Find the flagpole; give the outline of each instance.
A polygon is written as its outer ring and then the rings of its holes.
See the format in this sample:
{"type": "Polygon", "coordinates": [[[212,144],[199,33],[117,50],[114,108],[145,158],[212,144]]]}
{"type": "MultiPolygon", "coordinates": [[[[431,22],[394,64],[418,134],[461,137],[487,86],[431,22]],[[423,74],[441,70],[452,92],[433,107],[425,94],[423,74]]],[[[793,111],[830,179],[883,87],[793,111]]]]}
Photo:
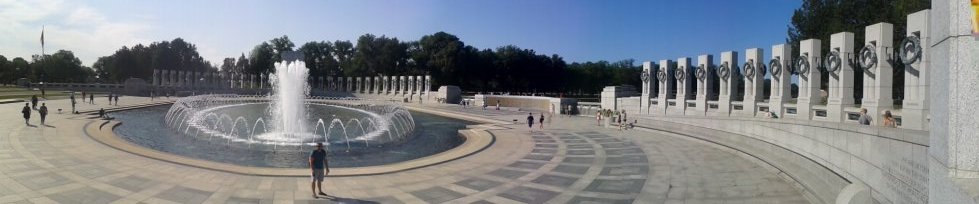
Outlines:
{"type": "Polygon", "coordinates": [[[40,39],[42,49],[42,53],[41,57],[43,58],[45,54],[44,41],[44,32],[45,28],[44,27],[46,26],[42,26],[42,31],[40,39]]]}

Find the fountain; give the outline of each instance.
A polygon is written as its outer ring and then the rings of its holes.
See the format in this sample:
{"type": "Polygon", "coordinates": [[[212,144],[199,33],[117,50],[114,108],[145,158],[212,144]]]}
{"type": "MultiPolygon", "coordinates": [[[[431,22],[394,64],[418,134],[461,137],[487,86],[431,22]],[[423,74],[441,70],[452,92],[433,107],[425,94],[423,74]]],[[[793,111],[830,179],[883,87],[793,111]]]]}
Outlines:
{"type": "Polygon", "coordinates": [[[391,101],[341,97],[311,96],[311,87],[307,84],[308,72],[303,62],[288,62],[275,64],[275,73],[263,78],[269,80],[273,91],[268,95],[211,94],[191,96],[180,98],[171,105],[136,109],[119,112],[113,115],[123,124],[112,130],[129,142],[148,148],[186,157],[246,166],[267,167],[306,168],[310,148],[317,143],[323,143],[331,158],[331,167],[357,167],[379,165],[401,162],[436,154],[456,147],[465,141],[457,132],[472,123],[455,119],[421,113],[412,113],[397,103],[391,101]]]}
{"type": "Polygon", "coordinates": [[[275,63],[276,73],[269,76],[274,92],[267,96],[223,95],[201,95],[182,98],[176,101],[167,112],[164,119],[167,126],[188,136],[210,139],[216,137],[229,143],[264,144],[276,147],[310,145],[320,142],[330,145],[340,145],[348,151],[356,144],[360,147],[381,146],[406,140],[412,133],[415,125],[410,112],[392,102],[347,98],[309,97],[310,89],[306,81],[308,77],[308,70],[303,62],[275,63]],[[322,118],[327,114],[310,115],[311,112],[325,112],[330,112],[327,118],[322,118]],[[262,108],[266,111],[254,111],[262,108]],[[264,113],[256,116],[255,112],[264,113]]]}
{"type": "Polygon", "coordinates": [[[290,135],[305,133],[303,123],[299,122],[307,119],[305,113],[305,100],[309,93],[309,87],[306,82],[308,75],[308,70],[303,62],[295,62],[283,64],[282,62],[275,64],[276,72],[269,77],[274,91],[272,97],[272,107],[270,114],[275,118],[275,127],[277,131],[290,135]]]}

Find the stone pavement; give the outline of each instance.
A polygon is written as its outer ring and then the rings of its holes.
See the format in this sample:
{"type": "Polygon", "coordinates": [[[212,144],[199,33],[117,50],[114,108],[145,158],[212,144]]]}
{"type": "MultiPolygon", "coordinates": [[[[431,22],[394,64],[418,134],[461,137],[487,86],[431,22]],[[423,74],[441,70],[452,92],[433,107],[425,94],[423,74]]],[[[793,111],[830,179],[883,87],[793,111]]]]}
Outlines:
{"type": "MultiPolygon", "coordinates": [[[[330,177],[323,185],[335,199],[312,199],[307,177],[268,177],[241,175],[179,165],[129,154],[95,142],[83,133],[82,127],[91,120],[67,114],[67,100],[47,101],[53,113],[49,115],[48,126],[38,126],[36,112],[32,119],[33,128],[24,124],[19,112],[23,104],[0,104],[0,141],[0,203],[441,203],[808,203],[798,191],[771,171],[744,158],[702,142],[663,133],[635,130],[621,131],[596,127],[594,121],[584,117],[554,117],[544,130],[529,130],[524,123],[501,125],[503,129],[489,130],[497,139],[493,145],[479,153],[443,164],[390,174],[354,177],[330,177]],[[56,108],[66,109],[63,114],[57,114],[56,108]]],[[[506,121],[524,121],[527,112],[484,110],[478,107],[466,109],[455,106],[428,106],[432,109],[466,115],[476,115],[506,121]]],[[[147,98],[123,97],[120,105],[135,105],[149,102],[147,98]]],[[[104,100],[97,100],[98,105],[82,105],[80,109],[89,110],[105,107],[104,100]]]]}

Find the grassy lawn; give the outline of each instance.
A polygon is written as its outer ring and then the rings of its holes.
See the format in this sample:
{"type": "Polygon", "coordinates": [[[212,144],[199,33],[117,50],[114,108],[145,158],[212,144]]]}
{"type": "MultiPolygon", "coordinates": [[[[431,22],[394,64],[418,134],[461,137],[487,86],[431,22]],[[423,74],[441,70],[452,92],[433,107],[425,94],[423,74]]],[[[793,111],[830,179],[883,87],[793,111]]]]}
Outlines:
{"type": "MultiPolygon", "coordinates": [[[[7,99],[22,99],[29,100],[34,94],[41,98],[41,91],[21,87],[9,86],[0,86],[0,100],[7,99]]],[[[45,99],[61,99],[68,98],[69,93],[68,93],[63,90],[59,89],[46,89],[45,92],[45,99]]],[[[79,95],[75,97],[81,97],[79,95]]]]}

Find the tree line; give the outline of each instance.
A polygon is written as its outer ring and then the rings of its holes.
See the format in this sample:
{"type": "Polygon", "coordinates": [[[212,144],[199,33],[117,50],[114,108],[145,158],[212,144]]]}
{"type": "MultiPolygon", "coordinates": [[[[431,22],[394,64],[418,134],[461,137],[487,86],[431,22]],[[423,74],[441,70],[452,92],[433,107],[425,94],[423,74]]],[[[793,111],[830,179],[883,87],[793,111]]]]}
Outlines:
{"type": "Polygon", "coordinates": [[[0,54],[0,84],[14,84],[19,78],[26,78],[33,82],[58,82],[79,83],[88,82],[93,80],[94,72],[91,68],[84,66],[79,58],[75,57],[73,52],[65,50],[59,50],[53,54],[32,56],[30,61],[20,57],[9,60],[4,56],[0,54]]]}
{"type": "Polygon", "coordinates": [[[257,45],[247,54],[243,53],[236,59],[232,57],[223,59],[220,70],[227,72],[258,74],[265,74],[273,72],[275,62],[280,62],[282,52],[297,51],[303,53],[304,61],[312,77],[326,76],[357,77],[410,75],[432,75],[434,86],[445,85],[458,85],[467,91],[490,92],[581,93],[597,93],[604,86],[625,84],[639,86],[638,74],[641,70],[632,59],[611,63],[604,61],[567,64],[563,58],[555,54],[550,55],[538,54],[534,50],[521,48],[513,45],[502,46],[495,49],[480,49],[466,44],[456,36],[445,32],[438,32],[424,37],[416,41],[402,41],[397,38],[370,34],[362,35],[354,42],[340,40],[332,41],[314,41],[305,43],[298,47],[286,36],[275,38],[257,45]]]}

